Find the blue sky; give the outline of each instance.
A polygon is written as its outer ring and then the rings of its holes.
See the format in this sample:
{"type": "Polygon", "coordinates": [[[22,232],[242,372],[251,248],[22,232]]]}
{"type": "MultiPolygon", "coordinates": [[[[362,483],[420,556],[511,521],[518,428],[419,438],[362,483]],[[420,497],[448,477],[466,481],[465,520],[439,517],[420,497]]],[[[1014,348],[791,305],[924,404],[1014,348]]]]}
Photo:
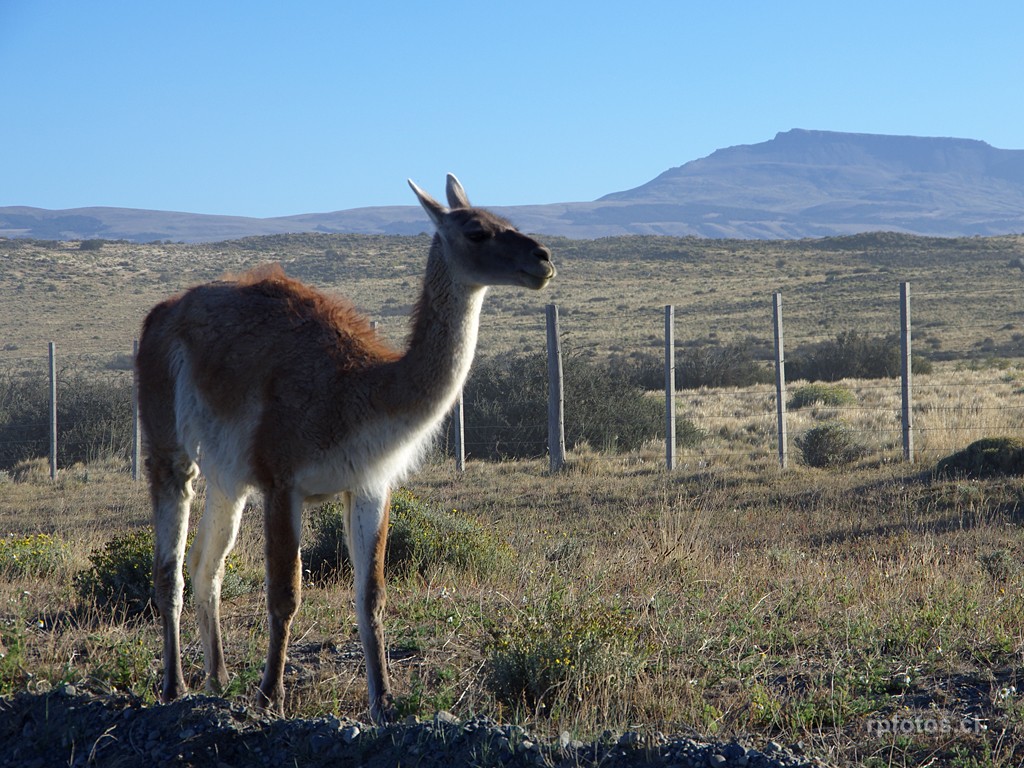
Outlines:
{"type": "Polygon", "coordinates": [[[728,146],[761,142],[792,128],[981,139],[1002,149],[1024,149],[1024,2],[882,2],[576,1],[461,2],[259,2],[0,0],[0,204],[60,208],[100,205],[264,217],[413,202],[406,177],[440,195],[446,171],[457,173],[477,205],[508,205],[588,200],[642,184],[663,171],[728,146]]]}

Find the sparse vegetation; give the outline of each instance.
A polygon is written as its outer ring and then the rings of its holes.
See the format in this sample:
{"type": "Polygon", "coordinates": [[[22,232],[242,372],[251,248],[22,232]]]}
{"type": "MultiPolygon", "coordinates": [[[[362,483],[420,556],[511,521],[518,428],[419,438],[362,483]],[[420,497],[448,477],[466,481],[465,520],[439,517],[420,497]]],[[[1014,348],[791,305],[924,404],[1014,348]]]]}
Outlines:
{"type": "MultiPolygon", "coordinates": [[[[564,731],[584,739],[627,728],[794,745],[837,764],[1018,766],[1024,758],[1020,511],[1024,498],[1018,476],[921,472],[978,439],[1024,433],[1020,294],[1006,265],[1024,250],[1022,237],[937,241],[889,234],[788,243],[642,238],[551,242],[561,277],[545,300],[560,304],[566,340],[588,364],[637,354],[659,359],[662,304],[676,302],[679,349],[740,345],[757,333],[751,355],[763,359],[770,342],[770,289],[784,291],[790,380],[800,373],[791,363],[804,338],[834,338],[853,323],[863,336],[886,338],[894,325],[896,281],[907,278],[915,287],[915,349],[936,361],[933,374],[915,380],[916,465],[900,463],[898,386],[891,380],[844,379],[856,405],[818,400],[791,413],[790,434],[800,436],[841,416],[865,453],[840,471],[821,472],[796,462],[780,473],[774,454],[773,395],[769,384],[683,390],[676,401],[701,442],[681,450],[677,472],[665,473],[658,429],[634,443],[587,437],[584,471],[549,474],[545,460],[472,462],[463,476],[440,460],[411,479],[412,506],[471,522],[412,537],[460,545],[482,531],[510,558],[480,569],[437,563],[393,572],[386,616],[395,690],[403,715],[431,716],[436,708],[515,721],[556,739],[564,731]]],[[[86,690],[127,690],[151,702],[157,688],[159,628],[78,593],[67,577],[81,569],[117,573],[130,561],[149,567],[152,551],[141,545],[113,558],[107,544],[148,524],[145,486],[129,481],[119,450],[94,449],[51,482],[43,461],[12,458],[0,473],[0,513],[12,543],[0,583],[0,693],[39,692],[67,682],[86,690]],[[32,555],[30,568],[10,567],[10,552],[39,545],[42,531],[62,554],[32,555]]],[[[285,260],[290,273],[350,293],[397,345],[405,333],[404,319],[381,316],[386,298],[403,307],[415,289],[405,254],[424,245],[415,239],[314,235],[208,246],[107,244],[83,258],[76,245],[1,241],[0,322],[6,375],[16,383],[45,359],[45,341],[56,337],[73,373],[124,385],[127,352],[146,307],[184,286],[269,259],[285,260]]],[[[310,582],[295,623],[289,665],[289,716],[364,715],[366,693],[347,579],[310,582]]],[[[264,572],[261,511],[255,498],[232,556],[251,587],[225,608],[230,698],[244,700],[266,651],[264,596],[251,585],[264,572]]],[[[543,332],[537,300],[511,296],[486,305],[481,352],[542,358],[543,332]]],[[[183,644],[199,647],[192,608],[186,606],[183,644]]],[[[198,653],[184,659],[192,685],[203,675],[198,653]]],[[[494,390],[511,401],[520,394],[504,380],[494,390]]],[[[642,394],[660,414],[661,398],[642,394]]],[[[304,555],[317,545],[312,527],[304,555]]]]}

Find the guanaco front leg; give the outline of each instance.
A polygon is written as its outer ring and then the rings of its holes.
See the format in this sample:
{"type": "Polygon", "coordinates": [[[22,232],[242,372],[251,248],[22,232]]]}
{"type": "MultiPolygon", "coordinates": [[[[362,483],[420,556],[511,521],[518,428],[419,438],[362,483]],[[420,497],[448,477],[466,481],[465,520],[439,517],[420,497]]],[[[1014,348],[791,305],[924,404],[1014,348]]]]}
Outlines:
{"type": "Polygon", "coordinates": [[[366,663],[371,720],[377,723],[385,723],[393,716],[392,697],[388,672],[382,619],[386,598],[384,575],[384,562],[387,540],[390,499],[388,490],[376,495],[370,494],[345,495],[347,540],[354,573],[355,604],[358,626],[366,663]]]}

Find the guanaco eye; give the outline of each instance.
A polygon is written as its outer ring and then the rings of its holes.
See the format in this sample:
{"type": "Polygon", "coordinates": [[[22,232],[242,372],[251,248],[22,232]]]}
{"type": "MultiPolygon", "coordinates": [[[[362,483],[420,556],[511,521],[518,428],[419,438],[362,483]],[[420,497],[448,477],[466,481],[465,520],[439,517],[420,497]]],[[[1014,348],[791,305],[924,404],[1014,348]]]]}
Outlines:
{"type": "Polygon", "coordinates": [[[465,233],[466,238],[475,243],[482,243],[490,238],[490,234],[484,230],[473,230],[465,233]]]}

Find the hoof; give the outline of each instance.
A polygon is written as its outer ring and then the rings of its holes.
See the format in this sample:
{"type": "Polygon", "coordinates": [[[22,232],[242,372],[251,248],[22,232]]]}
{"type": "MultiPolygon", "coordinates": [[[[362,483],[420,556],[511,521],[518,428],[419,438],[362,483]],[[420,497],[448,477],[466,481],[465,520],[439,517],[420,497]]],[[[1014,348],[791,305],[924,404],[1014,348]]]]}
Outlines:
{"type": "Polygon", "coordinates": [[[396,721],[398,714],[394,702],[393,696],[389,692],[372,704],[370,710],[370,717],[372,722],[377,725],[386,725],[396,721]]]}

